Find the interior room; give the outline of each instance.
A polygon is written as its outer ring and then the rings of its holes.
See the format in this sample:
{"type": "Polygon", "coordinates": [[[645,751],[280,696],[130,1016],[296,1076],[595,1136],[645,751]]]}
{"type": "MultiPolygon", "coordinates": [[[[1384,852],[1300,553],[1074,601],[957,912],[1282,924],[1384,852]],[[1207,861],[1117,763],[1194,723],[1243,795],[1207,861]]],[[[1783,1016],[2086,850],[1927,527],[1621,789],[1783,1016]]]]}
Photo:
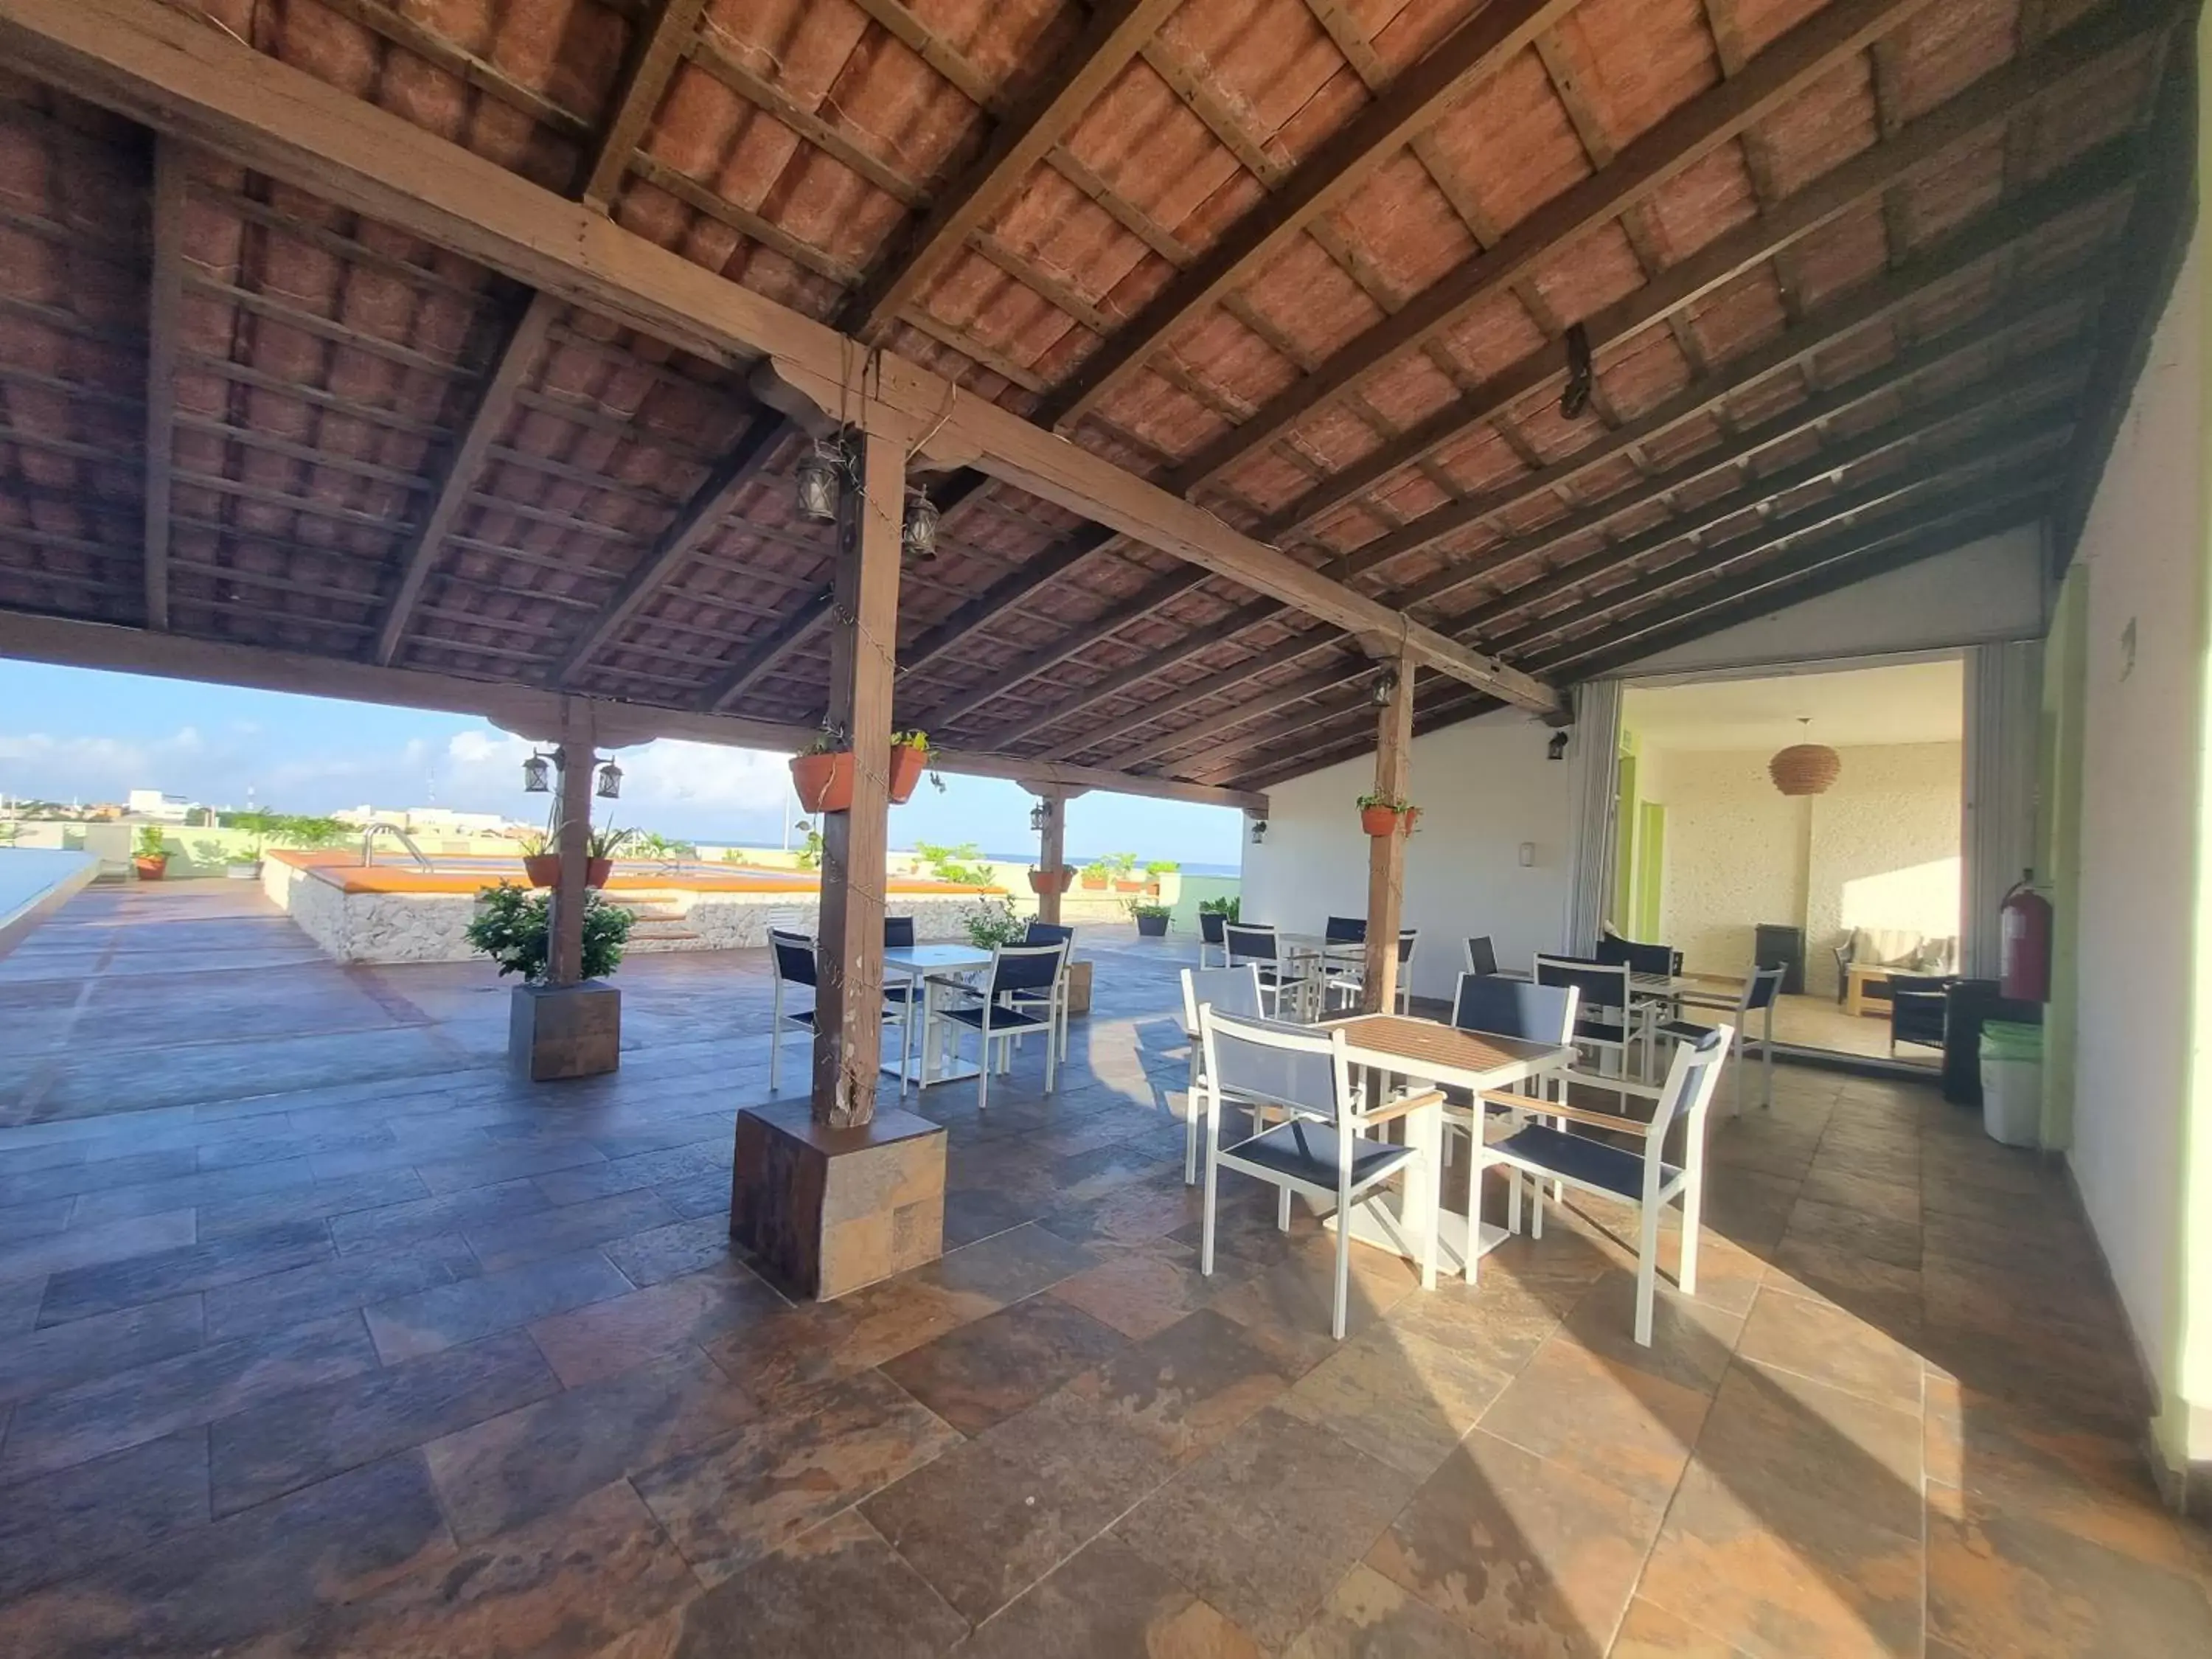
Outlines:
{"type": "Polygon", "coordinates": [[[1607,922],[1625,938],[1667,943],[1680,950],[1686,975],[1740,981],[1753,963],[1788,969],[1775,1016],[1777,1038],[1786,1045],[1932,1069],[1941,1062],[1942,1019],[1913,1021],[1941,985],[1915,985],[1899,1005],[1887,983],[1893,975],[1937,982],[1956,976],[1960,962],[1964,672],[1956,653],[1876,665],[1809,664],[1792,673],[1636,681],[1624,689],[1614,870],[1607,922]]]}

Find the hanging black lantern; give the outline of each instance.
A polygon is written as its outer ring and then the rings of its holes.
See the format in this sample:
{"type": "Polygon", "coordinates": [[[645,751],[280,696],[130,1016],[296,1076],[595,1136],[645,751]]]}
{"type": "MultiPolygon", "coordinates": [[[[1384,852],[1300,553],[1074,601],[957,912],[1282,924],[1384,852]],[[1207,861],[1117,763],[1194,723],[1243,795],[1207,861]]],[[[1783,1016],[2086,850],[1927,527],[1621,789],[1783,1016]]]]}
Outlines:
{"type": "Polygon", "coordinates": [[[901,536],[905,552],[921,562],[935,559],[940,511],[922,489],[908,489],[901,536]]]}
{"type": "Polygon", "coordinates": [[[526,793],[550,793],[550,763],[544,756],[533,752],[523,763],[524,787],[526,793]]]}
{"type": "Polygon", "coordinates": [[[613,799],[619,798],[623,774],[617,764],[610,759],[600,768],[595,793],[600,799],[613,799]]]}
{"type": "Polygon", "coordinates": [[[808,454],[800,460],[796,470],[797,507],[802,518],[824,522],[835,521],[838,512],[844,456],[837,441],[817,439],[808,454]]]}

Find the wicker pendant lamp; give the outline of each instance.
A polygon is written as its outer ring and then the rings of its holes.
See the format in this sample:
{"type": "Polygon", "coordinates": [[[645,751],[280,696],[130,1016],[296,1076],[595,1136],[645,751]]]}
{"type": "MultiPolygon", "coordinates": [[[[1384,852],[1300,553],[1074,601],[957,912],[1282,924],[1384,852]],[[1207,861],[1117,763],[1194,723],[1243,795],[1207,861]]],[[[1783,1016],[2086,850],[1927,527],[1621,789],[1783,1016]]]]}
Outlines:
{"type": "MultiPolygon", "coordinates": [[[[1778,792],[1788,798],[1822,794],[1834,784],[1840,774],[1841,760],[1835,750],[1822,744],[1802,742],[1778,751],[1768,762],[1769,775],[1778,792]]],[[[1809,717],[1801,717],[1801,725],[1809,727],[1809,717]]]]}

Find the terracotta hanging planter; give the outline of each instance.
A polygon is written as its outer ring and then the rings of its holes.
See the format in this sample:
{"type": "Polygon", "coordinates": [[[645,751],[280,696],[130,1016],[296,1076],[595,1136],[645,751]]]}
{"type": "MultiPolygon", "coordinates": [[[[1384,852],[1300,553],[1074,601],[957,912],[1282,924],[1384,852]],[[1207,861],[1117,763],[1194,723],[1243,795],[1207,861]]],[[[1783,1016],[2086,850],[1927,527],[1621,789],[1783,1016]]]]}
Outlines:
{"type": "Polygon", "coordinates": [[[1053,872],[1035,867],[1028,872],[1029,882],[1034,893],[1041,895],[1055,892],[1063,894],[1067,891],[1077,873],[1071,866],[1053,872]]]}
{"type": "Polygon", "coordinates": [[[1421,814],[1421,809],[1417,806],[1407,807],[1402,816],[1404,833],[1409,836],[1414,832],[1421,814]]]}
{"type": "Polygon", "coordinates": [[[522,861],[526,879],[532,889],[550,889],[557,885],[560,861],[559,854],[526,854],[522,861]]]}
{"type": "Polygon", "coordinates": [[[919,784],[927,768],[929,752],[926,748],[895,743],[890,749],[888,777],[888,793],[890,804],[903,804],[910,799],[919,784]]]}
{"type": "Polygon", "coordinates": [[[1361,822],[1364,832],[1371,837],[1381,838],[1397,833],[1401,816],[1395,808],[1382,805],[1372,805],[1361,808],[1361,822]]]}
{"type": "Polygon", "coordinates": [[[850,811],[854,790],[853,753],[848,750],[795,756],[789,762],[795,791],[803,810],[809,812],[840,812],[850,811]]]}
{"type": "Polygon", "coordinates": [[[586,866],[586,886],[590,889],[597,889],[605,887],[611,876],[613,861],[612,858],[588,858],[586,866]]]}

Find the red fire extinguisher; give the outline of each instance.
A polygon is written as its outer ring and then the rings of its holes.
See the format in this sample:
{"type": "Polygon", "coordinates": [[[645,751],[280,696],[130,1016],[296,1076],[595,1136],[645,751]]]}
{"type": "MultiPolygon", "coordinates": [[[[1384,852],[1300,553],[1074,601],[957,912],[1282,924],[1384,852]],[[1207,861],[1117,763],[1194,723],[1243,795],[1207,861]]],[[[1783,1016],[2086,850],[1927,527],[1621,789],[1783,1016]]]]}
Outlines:
{"type": "Polygon", "coordinates": [[[2053,910],[2049,900],[2032,889],[2033,870],[2029,871],[2008,890],[2001,906],[2001,990],[2006,998],[2040,1002],[2048,1000],[2053,910]]]}

